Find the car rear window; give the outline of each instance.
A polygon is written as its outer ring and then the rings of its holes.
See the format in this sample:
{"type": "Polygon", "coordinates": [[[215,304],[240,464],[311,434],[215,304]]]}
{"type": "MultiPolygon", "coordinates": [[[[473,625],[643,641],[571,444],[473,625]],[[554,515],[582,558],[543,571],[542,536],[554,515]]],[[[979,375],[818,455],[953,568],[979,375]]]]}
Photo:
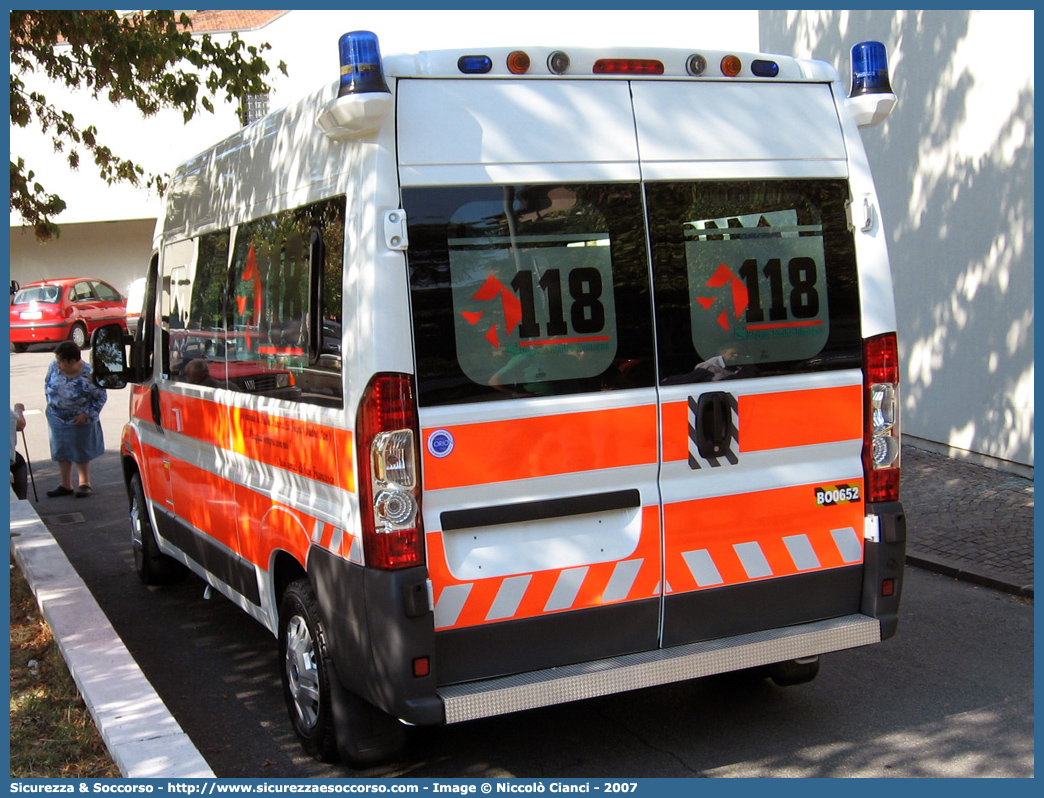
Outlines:
{"type": "Polygon", "coordinates": [[[49,285],[45,286],[32,286],[21,289],[14,297],[13,304],[27,304],[32,301],[47,303],[58,303],[61,292],[61,287],[54,285],[49,285]]]}

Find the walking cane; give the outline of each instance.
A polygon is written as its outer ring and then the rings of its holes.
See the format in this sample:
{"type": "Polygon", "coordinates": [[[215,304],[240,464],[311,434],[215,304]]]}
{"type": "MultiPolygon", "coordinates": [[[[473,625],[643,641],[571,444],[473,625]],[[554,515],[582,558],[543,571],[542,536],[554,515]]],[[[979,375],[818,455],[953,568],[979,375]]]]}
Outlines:
{"type": "Polygon", "coordinates": [[[21,432],[25,453],[28,472],[33,489],[34,499],[37,503],[39,501],[35,485],[35,481],[32,470],[24,429],[21,432]]]}

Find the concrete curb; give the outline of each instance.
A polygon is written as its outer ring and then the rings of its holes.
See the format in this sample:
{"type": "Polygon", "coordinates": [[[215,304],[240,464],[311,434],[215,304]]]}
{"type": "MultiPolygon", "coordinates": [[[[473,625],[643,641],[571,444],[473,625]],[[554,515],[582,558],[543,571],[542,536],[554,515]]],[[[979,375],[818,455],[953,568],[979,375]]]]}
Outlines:
{"type": "Polygon", "coordinates": [[[907,552],[906,559],[907,564],[964,581],[988,587],[1022,597],[1034,598],[1034,584],[1020,585],[1012,583],[1011,579],[999,573],[992,573],[987,569],[979,567],[971,568],[956,561],[933,555],[907,552]]]}
{"type": "Polygon", "coordinates": [[[215,778],[215,774],[169,711],[122,642],[97,603],[29,502],[17,500],[11,493],[11,552],[32,590],[80,692],[109,751],[125,778],[215,778]]]}

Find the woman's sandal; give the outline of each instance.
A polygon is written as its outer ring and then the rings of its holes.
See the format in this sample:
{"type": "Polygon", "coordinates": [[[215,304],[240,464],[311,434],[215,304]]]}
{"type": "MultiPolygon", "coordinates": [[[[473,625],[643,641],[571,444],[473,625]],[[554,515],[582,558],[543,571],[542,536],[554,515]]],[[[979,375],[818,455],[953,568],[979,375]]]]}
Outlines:
{"type": "Polygon", "coordinates": [[[74,491],[71,489],[60,485],[46,492],[47,497],[59,497],[73,495],[74,491]]]}
{"type": "Polygon", "coordinates": [[[89,485],[79,485],[75,490],[75,496],[78,498],[82,498],[87,497],[93,493],[93,488],[89,485]]]}

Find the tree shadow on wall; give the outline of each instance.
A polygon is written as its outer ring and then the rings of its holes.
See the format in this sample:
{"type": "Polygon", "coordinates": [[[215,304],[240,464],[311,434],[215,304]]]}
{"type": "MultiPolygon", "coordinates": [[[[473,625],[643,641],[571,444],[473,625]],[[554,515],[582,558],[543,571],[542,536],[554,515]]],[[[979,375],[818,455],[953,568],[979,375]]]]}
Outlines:
{"type": "MultiPolygon", "coordinates": [[[[1033,464],[1033,173],[1033,87],[1028,81],[1003,120],[975,119],[969,103],[977,81],[974,71],[962,66],[954,55],[972,34],[970,11],[835,11],[813,12],[762,11],[761,48],[774,52],[808,55],[836,65],[846,86],[851,45],[870,38],[884,42],[889,50],[892,87],[900,98],[896,111],[882,127],[868,129],[863,135],[883,210],[896,289],[900,352],[904,372],[904,432],[1019,463],[1033,464]],[[963,152],[960,136],[995,130],[994,140],[979,152],[963,152]]],[[[1000,40],[996,52],[976,51],[974,65],[1000,57],[1011,43],[1000,40]]],[[[1028,76],[1014,73],[1011,80],[1026,81],[1028,76]]]]}

